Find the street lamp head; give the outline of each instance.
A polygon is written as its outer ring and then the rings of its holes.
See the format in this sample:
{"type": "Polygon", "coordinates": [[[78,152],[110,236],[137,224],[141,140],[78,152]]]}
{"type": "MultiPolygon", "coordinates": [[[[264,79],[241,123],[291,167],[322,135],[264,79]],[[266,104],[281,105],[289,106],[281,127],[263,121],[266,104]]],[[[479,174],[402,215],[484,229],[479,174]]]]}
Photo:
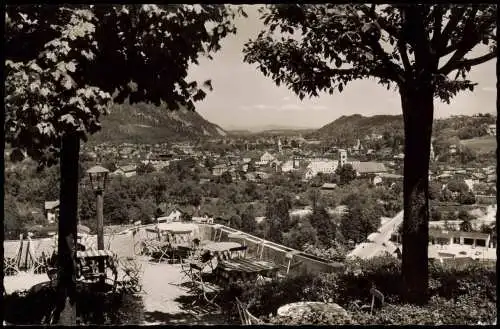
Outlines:
{"type": "Polygon", "coordinates": [[[89,176],[92,189],[96,192],[101,192],[105,190],[107,178],[109,171],[109,170],[101,166],[95,166],[91,168],[87,171],[87,172],[89,176]]]}

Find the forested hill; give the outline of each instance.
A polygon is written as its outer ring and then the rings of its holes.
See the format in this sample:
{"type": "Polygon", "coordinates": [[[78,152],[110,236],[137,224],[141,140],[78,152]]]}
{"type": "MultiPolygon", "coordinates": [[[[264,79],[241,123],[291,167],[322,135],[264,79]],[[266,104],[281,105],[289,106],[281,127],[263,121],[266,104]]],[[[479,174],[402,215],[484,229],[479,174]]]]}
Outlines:
{"type": "Polygon", "coordinates": [[[388,131],[392,134],[399,134],[403,135],[403,119],[401,115],[396,116],[390,115],[379,115],[368,117],[363,116],[359,114],[347,116],[342,116],[334,121],[324,126],[315,132],[320,139],[327,139],[333,142],[341,144],[345,143],[352,144],[358,139],[363,139],[365,136],[373,134],[383,134],[388,131]]]}
{"type": "Polygon", "coordinates": [[[89,143],[118,142],[145,143],[150,144],[159,143],[167,141],[177,141],[198,139],[223,137],[227,134],[222,128],[204,119],[199,113],[182,109],[175,111],[170,111],[164,106],[156,106],[152,104],[140,103],[133,105],[126,103],[122,104],[112,104],[109,115],[101,116],[102,130],[89,138],[89,143]]]}
{"type": "MultiPolygon", "coordinates": [[[[402,115],[378,115],[366,117],[356,113],[355,115],[343,116],[317,130],[314,134],[318,138],[331,141],[340,144],[354,144],[357,138],[362,139],[369,135],[373,134],[399,136],[404,137],[403,120],[402,115]]],[[[488,135],[488,125],[496,123],[496,117],[488,113],[486,114],[479,114],[472,116],[453,116],[448,118],[435,120],[433,126],[433,137],[437,139],[451,139],[451,138],[463,140],[488,135]]]]}

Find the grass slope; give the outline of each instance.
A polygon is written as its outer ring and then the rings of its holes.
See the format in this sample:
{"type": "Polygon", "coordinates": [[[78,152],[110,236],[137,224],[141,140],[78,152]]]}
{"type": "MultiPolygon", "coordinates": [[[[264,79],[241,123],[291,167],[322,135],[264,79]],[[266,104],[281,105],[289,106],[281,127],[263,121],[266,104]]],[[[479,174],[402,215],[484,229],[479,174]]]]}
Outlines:
{"type": "Polygon", "coordinates": [[[478,153],[488,153],[493,152],[496,150],[497,146],[496,137],[494,136],[482,136],[484,137],[479,137],[465,140],[461,140],[460,143],[478,153]]]}

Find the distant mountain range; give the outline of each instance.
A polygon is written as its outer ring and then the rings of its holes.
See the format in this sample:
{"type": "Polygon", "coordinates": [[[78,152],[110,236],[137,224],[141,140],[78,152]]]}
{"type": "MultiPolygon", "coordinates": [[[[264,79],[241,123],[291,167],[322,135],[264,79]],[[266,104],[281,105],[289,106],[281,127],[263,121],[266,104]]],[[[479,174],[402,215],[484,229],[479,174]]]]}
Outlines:
{"type": "MultiPolygon", "coordinates": [[[[134,104],[113,104],[109,114],[101,117],[101,121],[103,129],[89,138],[89,143],[115,142],[119,143],[123,142],[152,144],[170,141],[199,140],[207,138],[220,138],[228,135],[295,135],[300,134],[306,138],[326,140],[339,144],[350,144],[371,134],[383,134],[387,132],[393,136],[404,136],[403,120],[402,115],[377,115],[368,117],[358,114],[340,117],[334,121],[318,129],[270,124],[264,126],[243,128],[227,127],[227,131],[203,118],[199,113],[182,109],[175,111],[168,110],[165,105],[159,106],[144,103],[134,104]]],[[[462,140],[487,135],[485,128],[489,124],[496,123],[496,116],[489,114],[481,114],[473,116],[454,116],[444,119],[435,120],[433,127],[434,137],[453,138],[462,140]]]]}
{"type": "Polygon", "coordinates": [[[185,109],[181,109],[176,111],[170,111],[164,106],[157,106],[150,104],[143,103],[133,104],[115,104],[111,106],[109,114],[101,117],[102,130],[88,138],[90,143],[115,142],[146,143],[151,144],[169,141],[175,141],[192,140],[210,138],[218,138],[226,136],[227,132],[219,126],[208,121],[202,117],[199,113],[185,109]]]}
{"type": "Polygon", "coordinates": [[[293,131],[310,131],[318,129],[311,127],[279,125],[272,124],[268,125],[250,127],[227,126],[226,129],[229,133],[246,133],[250,134],[254,133],[271,132],[277,132],[284,131],[288,132],[293,131]]]}

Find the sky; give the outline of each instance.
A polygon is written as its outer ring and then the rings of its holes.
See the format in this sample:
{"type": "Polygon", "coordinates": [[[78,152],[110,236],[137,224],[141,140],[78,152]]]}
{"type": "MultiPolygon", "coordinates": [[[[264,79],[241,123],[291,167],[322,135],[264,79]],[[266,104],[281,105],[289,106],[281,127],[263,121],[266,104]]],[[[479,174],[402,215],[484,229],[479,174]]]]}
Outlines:
{"type": "MultiPolygon", "coordinates": [[[[318,128],[343,115],[361,114],[367,116],[382,114],[396,115],[401,113],[400,97],[397,91],[389,90],[377,84],[375,80],[360,80],[350,83],[343,92],[330,95],[326,93],[311,99],[306,97],[301,101],[294,93],[283,86],[277,87],[270,77],[266,77],[257,69],[257,65],[251,65],[243,62],[243,46],[250,39],[255,39],[264,26],[258,17],[257,5],[246,5],[245,8],[248,18],[238,18],[235,24],[238,30],[235,35],[231,35],[222,41],[222,49],[213,56],[213,60],[201,58],[198,65],[193,65],[190,69],[188,77],[199,82],[211,79],[214,90],[208,93],[206,98],[196,104],[198,112],[206,119],[226,129],[255,129],[272,126],[303,128],[318,128]]],[[[435,99],[435,117],[440,118],[461,114],[470,115],[477,113],[496,113],[496,59],[472,68],[468,78],[478,83],[473,92],[465,91],[454,97],[449,105],[435,99]]],[[[475,56],[473,51],[469,56],[475,56]]]]}

